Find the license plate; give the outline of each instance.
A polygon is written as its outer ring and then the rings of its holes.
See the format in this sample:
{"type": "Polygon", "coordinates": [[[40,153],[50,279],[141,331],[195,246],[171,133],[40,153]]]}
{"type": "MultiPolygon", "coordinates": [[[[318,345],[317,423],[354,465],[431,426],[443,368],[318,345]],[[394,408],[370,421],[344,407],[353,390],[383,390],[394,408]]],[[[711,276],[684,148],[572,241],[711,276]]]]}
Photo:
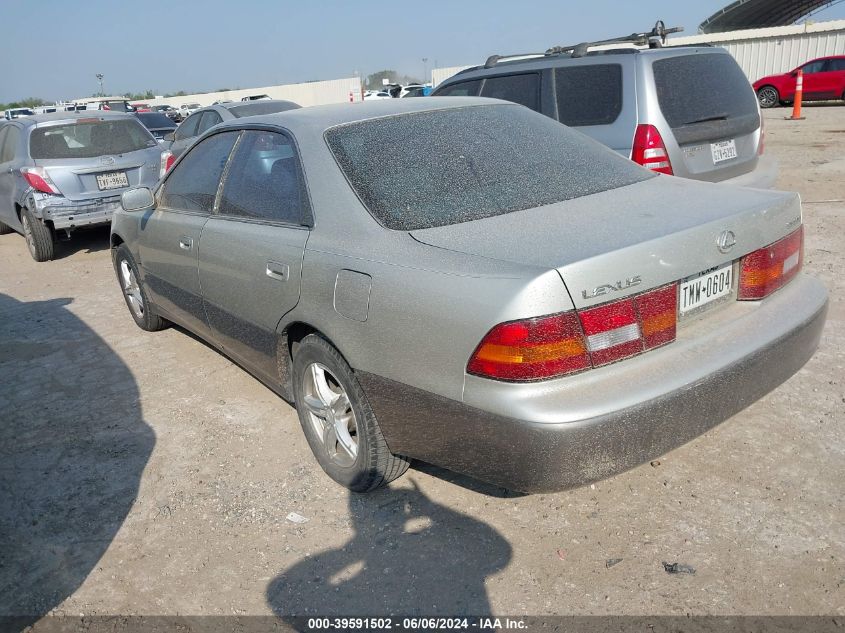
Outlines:
{"type": "Polygon", "coordinates": [[[735,139],[710,144],[713,161],[714,165],[737,157],[737,153],[735,139]]]}
{"type": "Polygon", "coordinates": [[[733,264],[727,264],[719,268],[708,270],[686,279],[681,283],[678,302],[680,315],[685,315],[720,298],[731,294],[733,283],[733,264]]]}
{"type": "Polygon", "coordinates": [[[96,177],[99,190],[105,190],[128,187],[129,185],[127,176],[125,172],[109,172],[111,173],[98,174],[96,177]]]}

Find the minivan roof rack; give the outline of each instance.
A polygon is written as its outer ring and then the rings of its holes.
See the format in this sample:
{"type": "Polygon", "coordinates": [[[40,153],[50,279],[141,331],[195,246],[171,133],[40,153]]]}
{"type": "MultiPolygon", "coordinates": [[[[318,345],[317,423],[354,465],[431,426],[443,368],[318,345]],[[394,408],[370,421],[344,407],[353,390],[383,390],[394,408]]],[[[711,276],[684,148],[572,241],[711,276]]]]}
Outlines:
{"type": "Polygon", "coordinates": [[[646,45],[650,48],[660,48],[665,45],[669,34],[683,31],[683,27],[676,27],[666,28],[663,20],[658,20],[649,32],[634,33],[624,36],[597,41],[583,42],[572,45],[551,47],[543,53],[525,53],[505,56],[493,55],[486,60],[483,68],[491,68],[501,61],[508,59],[538,57],[557,55],[569,53],[571,57],[578,58],[586,55],[590,47],[622,43],[630,43],[640,46],[646,45]]]}

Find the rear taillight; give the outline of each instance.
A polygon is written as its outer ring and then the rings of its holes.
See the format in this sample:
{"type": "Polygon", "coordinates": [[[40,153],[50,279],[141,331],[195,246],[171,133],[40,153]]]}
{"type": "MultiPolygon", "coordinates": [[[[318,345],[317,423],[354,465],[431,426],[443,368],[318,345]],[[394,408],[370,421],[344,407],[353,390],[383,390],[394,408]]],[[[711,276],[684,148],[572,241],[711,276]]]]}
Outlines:
{"type": "Polygon", "coordinates": [[[60,192],[43,167],[24,167],[19,170],[29,185],[40,192],[51,194],[59,194],[60,192]]]}
{"type": "Polygon", "coordinates": [[[502,323],[493,328],[484,338],[475,351],[466,369],[470,373],[503,380],[524,381],[550,378],[576,372],[591,367],[580,325],[574,311],[550,316],[502,323]]]}
{"type": "Polygon", "coordinates": [[[468,373],[490,378],[513,381],[530,381],[562,376],[617,361],[669,343],[675,339],[677,304],[677,284],[672,284],[636,296],[585,310],[504,323],[496,326],[486,335],[475,351],[467,366],[468,373]]]}
{"type": "Polygon", "coordinates": [[[174,163],[176,158],[170,150],[163,152],[162,151],[161,160],[160,178],[164,176],[165,173],[167,173],[174,163]]]}
{"type": "Polygon", "coordinates": [[[753,252],[742,258],[740,265],[738,300],[754,300],[763,298],[780,288],[796,276],[802,267],[803,259],[803,224],[799,229],[782,239],[766,247],[753,252]]]}
{"type": "Polygon", "coordinates": [[[659,132],[655,126],[648,124],[639,124],[635,131],[631,156],[631,160],[653,171],[664,174],[673,175],[673,171],[665,144],[659,132]]]}

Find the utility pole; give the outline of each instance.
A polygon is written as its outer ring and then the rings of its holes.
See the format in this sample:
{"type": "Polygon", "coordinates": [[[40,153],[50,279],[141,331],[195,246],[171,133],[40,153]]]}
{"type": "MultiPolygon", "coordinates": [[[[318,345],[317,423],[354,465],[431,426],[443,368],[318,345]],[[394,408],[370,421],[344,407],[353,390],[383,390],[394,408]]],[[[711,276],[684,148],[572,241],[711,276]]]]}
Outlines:
{"type": "Polygon", "coordinates": [[[427,66],[428,58],[424,57],[422,60],[424,67],[423,84],[427,84],[429,81],[427,66]]]}

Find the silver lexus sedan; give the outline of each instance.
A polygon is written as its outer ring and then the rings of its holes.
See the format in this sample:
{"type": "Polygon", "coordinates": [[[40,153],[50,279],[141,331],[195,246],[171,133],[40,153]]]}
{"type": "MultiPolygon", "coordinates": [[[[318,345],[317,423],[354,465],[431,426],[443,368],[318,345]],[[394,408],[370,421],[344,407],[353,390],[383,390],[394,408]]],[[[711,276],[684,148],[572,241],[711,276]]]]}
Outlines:
{"type": "Polygon", "coordinates": [[[112,224],[113,261],[130,313],[141,329],[157,330],[174,321],[208,341],[296,406],[306,439],[326,474],[354,491],[369,491],[403,474],[412,457],[520,491],[549,491],[575,486],[623,471],[683,444],[752,403],[796,372],[815,353],[826,316],[827,294],[822,284],[802,273],[803,233],[800,202],[797,194],[736,188],[655,175],[573,130],[521,106],[491,99],[454,97],[380,101],[310,108],[223,123],[208,131],[179,160],[154,190],[139,188],[125,192],[112,224]]]}

